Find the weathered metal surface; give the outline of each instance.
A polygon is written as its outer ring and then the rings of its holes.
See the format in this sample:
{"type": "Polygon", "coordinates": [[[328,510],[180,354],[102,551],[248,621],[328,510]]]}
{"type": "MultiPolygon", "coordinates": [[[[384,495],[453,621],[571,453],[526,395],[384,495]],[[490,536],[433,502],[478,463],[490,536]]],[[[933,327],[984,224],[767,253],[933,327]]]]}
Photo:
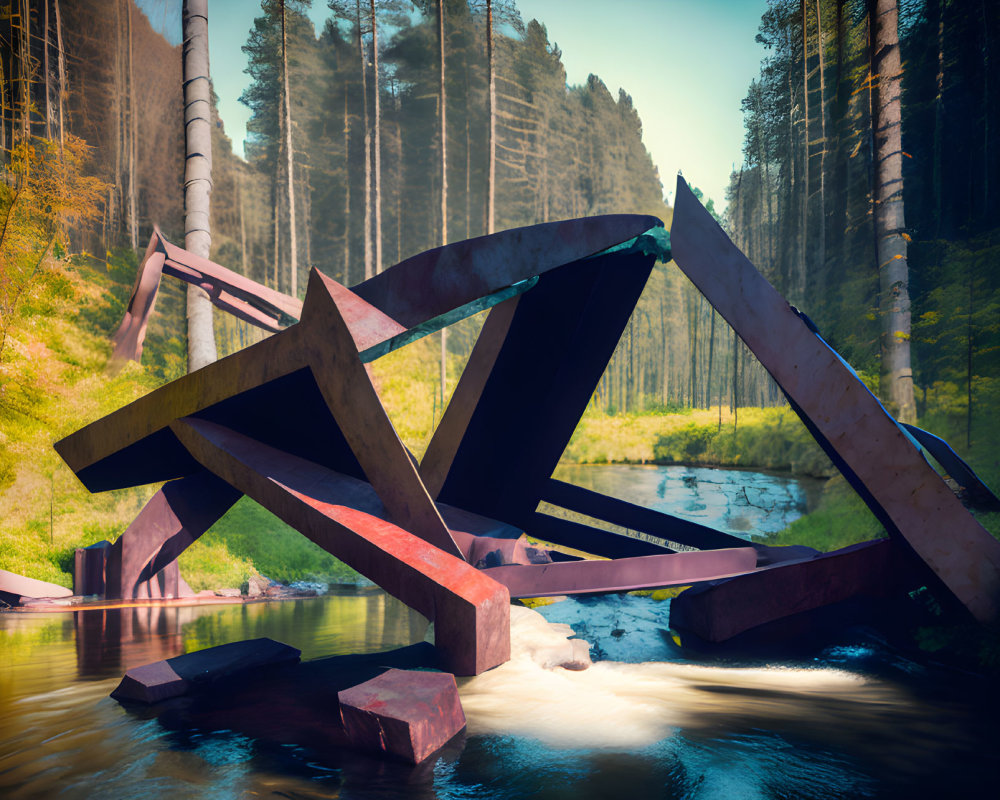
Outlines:
{"type": "Polygon", "coordinates": [[[305,346],[310,351],[310,368],[331,412],[369,481],[375,489],[395,523],[444,551],[460,558],[461,554],[422,482],[416,467],[390,421],[359,355],[364,342],[388,338],[401,328],[382,313],[367,314],[368,308],[360,308],[363,301],[357,300],[353,306],[340,302],[356,313],[354,330],[363,343],[354,338],[341,312],[334,289],[336,285],[314,270],[310,276],[305,315],[311,321],[305,346]]]}
{"type": "Polygon", "coordinates": [[[408,328],[534,276],[541,275],[552,269],[595,254],[640,235],[648,229],[663,225],[656,217],[641,215],[606,215],[554,222],[508,230],[459,242],[423,252],[396,265],[351,289],[361,297],[408,328]]]}
{"type": "Polygon", "coordinates": [[[907,572],[904,558],[887,538],[854,545],[829,553],[821,553],[785,562],[713,584],[697,586],[682,593],[671,601],[670,627],[692,632],[708,642],[721,642],[766,623],[860,596],[881,597],[899,589],[907,572]]]}
{"type": "Polygon", "coordinates": [[[208,471],[202,470],[188,477],[169,482],[154,494],[126,530],[109,549],[106,566],[106,596],[112,598],[177,597],[180,590],[175,559],[228,511],[242,494],[208,471]],[[163,581],[155,578],[162,573],[163,581]]]}
{"type": "Polygon", "coordinates": [[[948,475],[952,479],[967,492],[969,502],[975,506],[991,510],[1000,510],[1000,500],[961,457],[957,454],[945,440],[925,430],[903,423],[903,428],[913,436],[917,441],[944,469],[948,475]]]}
{"type": "Polygon", "coordinates": [[[140,666],[128,670],[111,696],[120,701],[130,701],[150,704],[186,694],[196,689],[203,689],[245,672],[281,664],[298,663],[301,653],[298,649],[267,638],[260,638],[221,645],[140,666]]]}
{"type": "Polygon", "coordinates": [[[0,569],[0,599],[11,604],[18,602],[22,598],[58,598],[72,596],[72,591],[62,586],[39,580],[22,576],[5,570],[0,569]]]}
{"type": "Polygon", "coordinates": [[[106,587],[105,580],[106,565],[111,543],[102,541],[84,548],[76,548],[74,555],[74,566],[73,593],[78,596],[93,595],[104,595],[106,587]]]}
{"type": "Polygon", "coordinates": [[[1000,620],[1000,545],[968,512],[857,377],[809,327],[728,238],[682,180],[678,179],[672,229],[673,256],[677,264],[740,336],[782,388],[797,412],[851,483],[893,535],[900,535],[979,621],[1000,620]]]}
{"type": "Polygon", "coordinates": [[[355,747],[395,756],[414,764],[419,763],[442,747],[465,727],[466,721],[461,705],[454,676],[448,673],[389,669],[382,675],[338,693],[341,720],[350,743],[355,747]]]}
{"type": "Polygon", "coordinates": [[[541,564],[500,566],[483,570],[488,575],[506,586],[514,598],[605,592],[614,592],[682,585],[718,579],[755,570],[757,555],[752,547],[696,551],[604,560],[578,560],[541,564]]]}
{"type": "MultiPolygon", "coordinates": [[[[192,418],[175,422],[173,428],[184,444],[206,468],[260,503],[288,524],[435,623],[435,642],[448,669],[460,675],[476,674],[506,661],[510,654],[508,595],[507,589],[466,563],[398,526],[363,511],[343,505],[341,477],[327,469],[261,444],[216,424],[192,418]]],[[[357,492],[356,487],[347,486],[348,491],[357,492]]]]}
{"type": "Polygon", "coordinates": [[[167,241],[158,228],[155,228],[139,268],[124,317],[112,339],[114,346],[112,361],[140,360],[148,319],[153,310],[162,274],[167,274],[204,289],[215,305],[254,325],[275,332],[301,317],[302,301],[280,293],[167,241]]]}
{"type": "Polygon", "coordinates": [[[530,523],[544,488],[603,373],[652,268],[653,258],[634,254],[611,254],[570,264],[543,274],[534,288],[520,297],[508,326],[498,325],[495,335],[504,341],[494,357],[495,341],[485,348],[483,361],[493,360],[493,367],[485,383],[477,373],[470,376],[471,390],[456,389],[465,399],[478,396],[468,421],[440,434],[443,438],[441,452],[447,454],[432,467],[438,474],[451,458],[438,498],[444,502],[513,524],[531,533],[530,523]],[[459,444],[454,441],[462,427],[459,444]]]}
{"type": "Polygon", "coordinates": [[[456,453],[462,442],[475,409],[493,369],[508,332],[520,298],[513,297],[493,308],[485,321],[450,401],[420,463],[420,474],[430,496],[436,499],[452,465],[456,453]]]}

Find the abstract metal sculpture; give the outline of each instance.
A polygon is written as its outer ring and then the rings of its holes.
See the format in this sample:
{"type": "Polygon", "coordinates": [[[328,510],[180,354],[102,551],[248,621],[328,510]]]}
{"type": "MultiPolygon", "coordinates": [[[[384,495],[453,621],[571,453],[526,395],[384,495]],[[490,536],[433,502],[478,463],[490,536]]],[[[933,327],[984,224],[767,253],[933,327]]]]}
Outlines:
{"type": "Polygon", "coordinates": [[[139,267],[124,317],[112,338],[114,348],[111,362],[140,361],[148,319],[153,310],[162,274],[167,274],[204,289],[214,305],[256,326],[275,333],[301,317],[301,301],[278,292],[206,259],[172,244],[155,228],[139,267]]]}
{"type": "MultiPolygon", "coordinates": [[[[475,674],[505,661],[509,653],[508,581],[522,593],[547,594],[557,576],[559,591],[593,591],[673,584],[740,573],[753,567],[757,555],[741,540],[705,530],[717,553],[674,555],[670,549],[584,526],[590,551],[641,557],[614,562],[569,561],[546,568],[553,556],[525,545],[521,536],[559,520],[534,513],[549,484],[548,476],[592,394],[656,258],[648,241],[604,253],[662,224],[652,217],[622,215],[546,224],[462,242],[415,256],[350,290],[313,270],[299,323],[255,345],[167,385],[57,443],[58,451],[92,492],[168,480],[114,546],[109,562],[108,591],[124,598],[175,558],[245,492],[329,551],[434,621],[436,641],[448,667],[459,674],[475,674]],[[496,304],[421,471],[397,436],[365,368],[365,363],[455,320],[496,304]],[[468,562],[502,567],[497,581],[468,562]]],[[[192,263],[187,255],[155,236],[146,272],[162,246],[164,263],[192,263]]],[[[698,526],[678,522],[678,539],[695,536],[698,526]]],[[[196,261],[202,275],[222,274],[196,261]]],[[[547,540],[566,539],[565,532],[552,531],[547,540]]],[[[141,314],[122,330],[137,330],[141,314]]]]}
{"type": "MultiPolygon", "coordinates": [[[[277,328],[294,317],[302,320],[259,343],[170,383],[56,444],[58,452],[92,492],[167,480],[111,550],[106,577],[109,595],[130,598],[245,494],[434,622],[436,641],[446,667],[457,674],[477,674],[509,658],[508,597],[621,590],[705,582],[749,573],[759,586],[775,585],[767,575],[803,575],[803,580],[784,581],[788,613],[859,593],[893,569],[883,547],[861,548],[837,562],[863,565],[837,591],[810,590],[810,575],[831,573],[825,557],[805,548],[770,548],[555,480],[551,474],[590,400],[658,257],[668,257],[659,219],[636,215],[616,215],[538,225],[460,242],[416,255],[350,290],[313,269],[302,310],[212,263],[194,259],[155,233],[117,340],[122,353],[137,354],[160,269],[207,286],[214,297],[256,324],[277,328]],[[365,364],[411,341],[486,308],[492,308],[447,410],[419,466],[399,439],[378,397],[365,364]],[[543,502],[645,535],[641,539],[540,511],[543,502]],[[590,560],[528,545],[525,534],[612,560],[590,560]]],[[[997,615],[1000,547],[975,523],[861,383],[733,246],[680,180],[674,221],[676,260],[770,370],[813,433],[907,552],[909,544],[981,620],[997,615]],[[947,523],[965,550],[930,537],[947,523]]],[[[725,615],[740,593],[729,588],[728,600],[711,608],[691,592],[676,601],[689,620],[725,615]]]]}

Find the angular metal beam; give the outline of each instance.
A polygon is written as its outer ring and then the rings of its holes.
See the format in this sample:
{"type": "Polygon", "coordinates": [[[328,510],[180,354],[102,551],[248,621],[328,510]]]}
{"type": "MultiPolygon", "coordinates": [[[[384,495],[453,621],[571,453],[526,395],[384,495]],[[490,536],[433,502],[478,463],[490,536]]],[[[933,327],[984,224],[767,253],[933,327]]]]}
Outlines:
{"type": "Polygon", "coordinates": [[[184,445],[209,470],[248,495],[311,540],[435,623],[435,643],[447,668],[459,675],[474,675],[500,664],[510,658],[509,617],[509,595],[507,589],[470,565],[393,524],[368,513],[343,505],[343,497],[338,491],[338,476],[329,470],[254,441],[220,425],[197,419],[182,419],[171,426],[184,445]]]}
{"type": "Polygon", "coordinates": [[[675,262],[735,330],[785,392],[797,412],[847,478],[880,519],[886,520],[890,532],[901,536],[977,619],[984,621],[1000,620],[1000,544],[973,518],[876,399],[830,347],[824,343],[738,249],[693,194],[682,178],[678,178],[671,238],[675,262]]]}
{"type": "Polygon", "coordinates": [[[752,547],[673,553],[607,560],[580,560],[555,562],[550,564],[507,565],[484,569],[484,573],[506,586],[513,598],[562,595],[601,592],[617,592],[682,585],[745,574],[755,569],[757,554],[752,547]]]}

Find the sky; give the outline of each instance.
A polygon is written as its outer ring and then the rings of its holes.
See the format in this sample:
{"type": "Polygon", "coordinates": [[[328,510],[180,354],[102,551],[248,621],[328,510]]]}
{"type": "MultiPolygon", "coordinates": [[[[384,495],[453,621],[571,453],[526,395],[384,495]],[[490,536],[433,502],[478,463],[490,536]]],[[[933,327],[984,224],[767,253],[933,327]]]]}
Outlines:
{"type": "MultiPolygon", "coordinates": [[[[642,120],[644,142],[658,168],[668,202],[672,202],[676,174],[680,169],[689,183],[702,189],[721,211],[730,174],[742,160],[743,125],[740,104],[752,79],[758,75],[764,48],[753,40],[768,0],[516,0],[525,21],[535,17],[546,26],[550,40],[560,46],[569,84],[583,84],[590,73],[598,74],[615,97],[620,87],[630,94],[642,120]]],[[[221,115],[236,152],[242,156],[248,110],[238,99],[247,84],[246,57],[241,50],[261,6],[254,0],[209,0],[210,66],[221,115]]],[[[172,41],[179,41],[179,0],[138,0],[159,29],[178,30],[172,41]]],[[[324,0],[314,0],[311,14],[318,31],[329,13],[324,0]]]]}

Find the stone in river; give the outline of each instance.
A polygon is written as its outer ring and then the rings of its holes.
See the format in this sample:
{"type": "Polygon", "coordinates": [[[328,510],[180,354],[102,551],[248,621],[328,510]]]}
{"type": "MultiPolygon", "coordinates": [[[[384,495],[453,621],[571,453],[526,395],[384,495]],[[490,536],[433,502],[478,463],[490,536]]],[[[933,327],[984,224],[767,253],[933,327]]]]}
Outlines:
{"type": "Polygon", "coordinates": [[[391,754],[414,764],[419,763],[444,745],[465,727],[466,721],[460,702],[454,676],[449,673],[390,669],[377,677],[338,693],[342,722],[349,741],[356,747],[391,754]]]}

